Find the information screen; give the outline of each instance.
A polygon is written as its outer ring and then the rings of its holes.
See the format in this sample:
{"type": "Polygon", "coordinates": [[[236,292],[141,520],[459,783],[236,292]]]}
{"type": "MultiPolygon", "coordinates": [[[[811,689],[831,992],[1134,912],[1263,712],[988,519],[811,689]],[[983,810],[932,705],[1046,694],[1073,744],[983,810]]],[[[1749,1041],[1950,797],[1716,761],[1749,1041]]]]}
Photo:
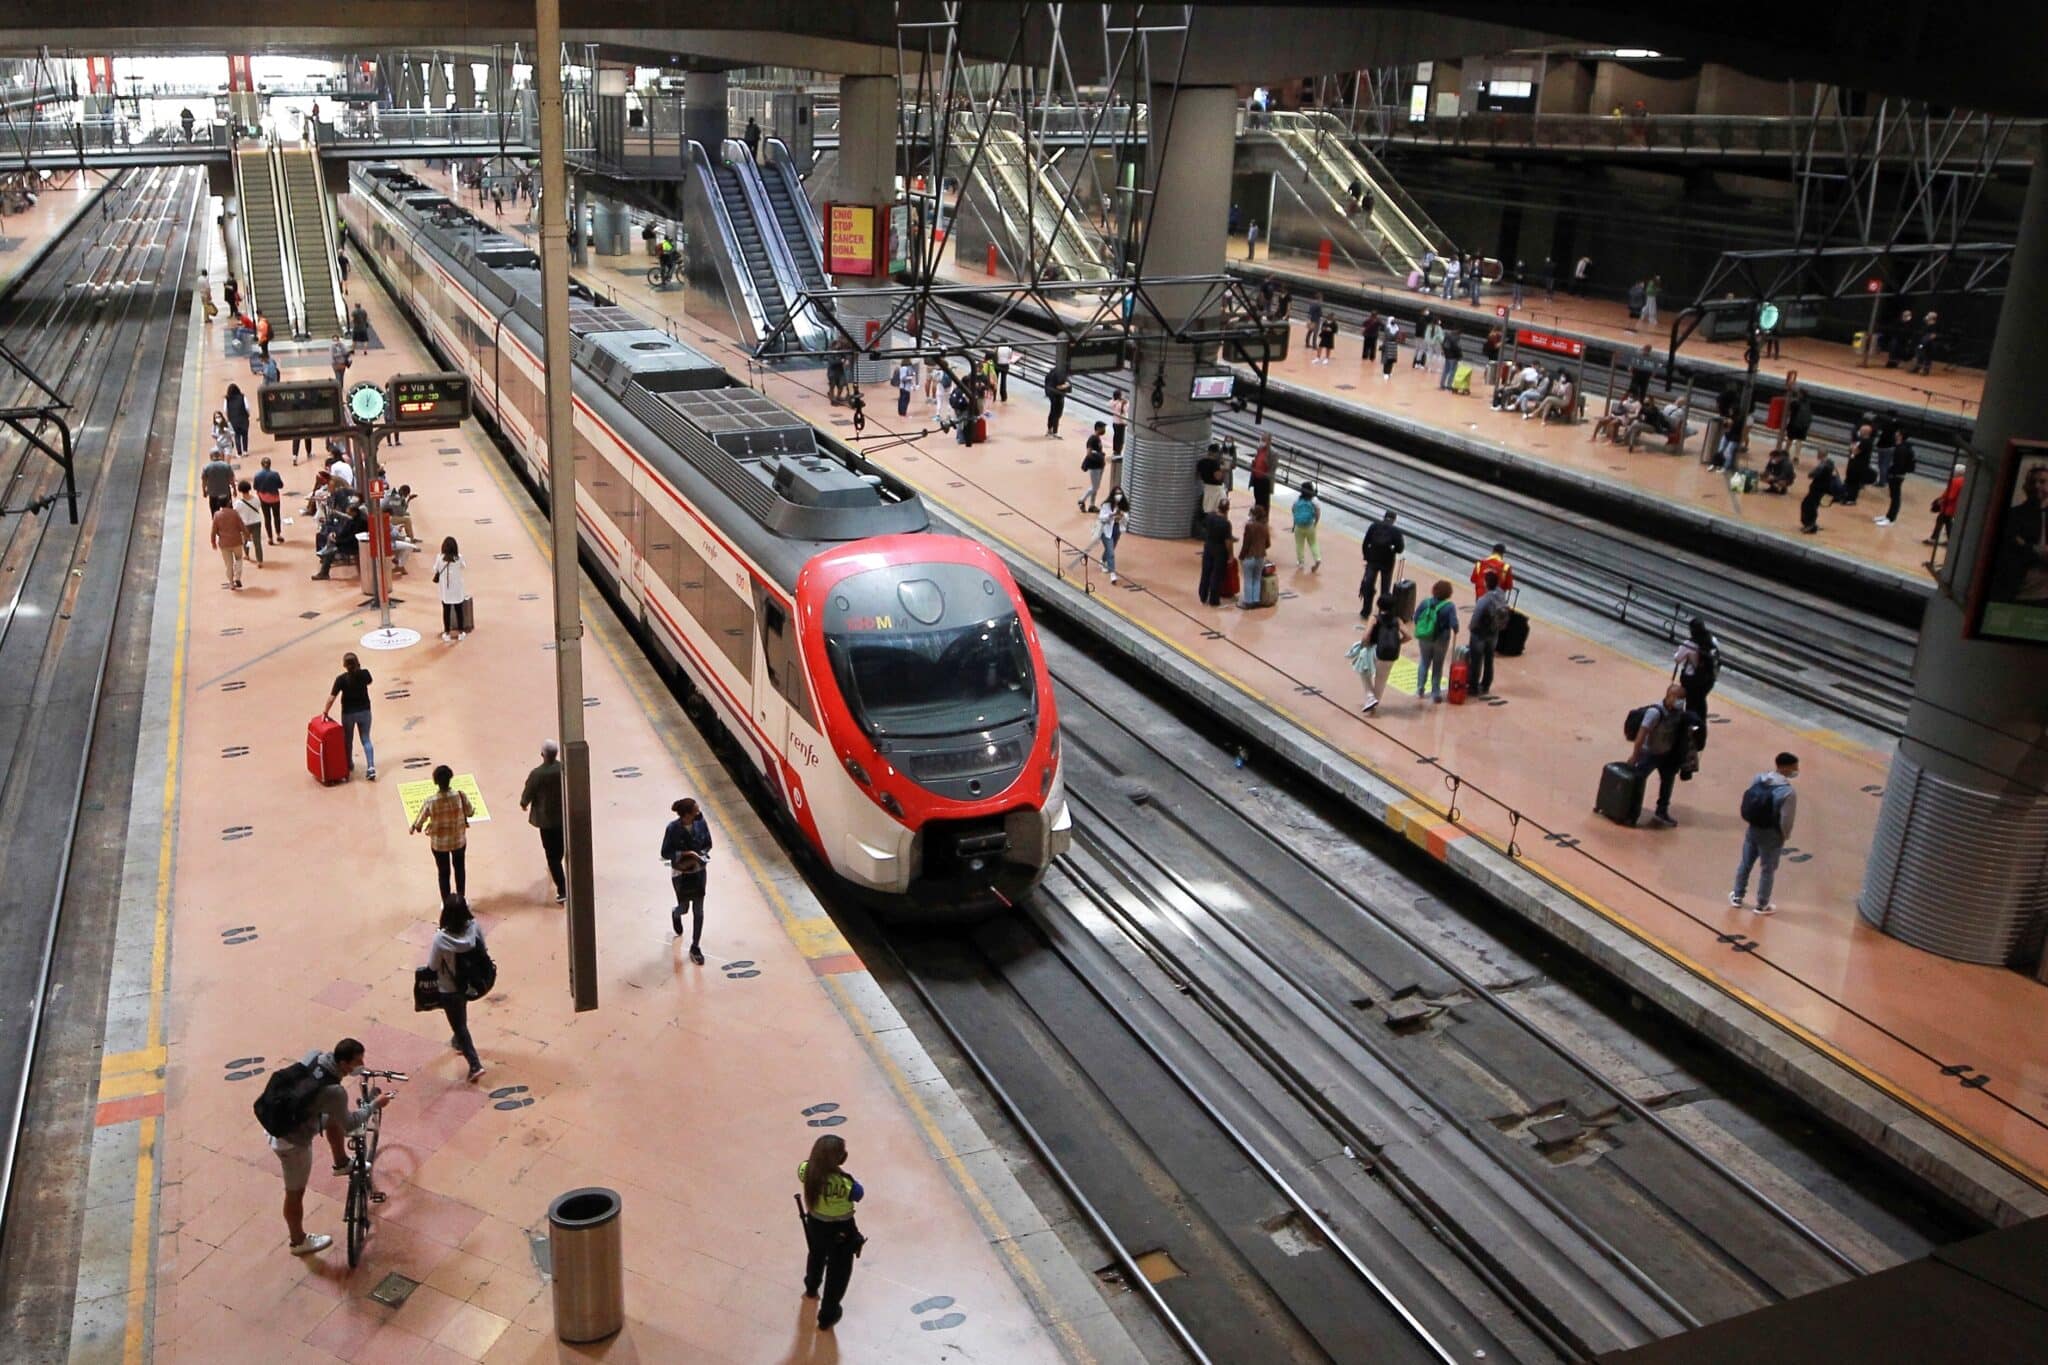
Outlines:
{"type": "Polygon", "coordinates": [[[433,374],[397,376],[387,386],[387,421],[402,428],[448,427],[458,425],[471,416],[471,391],[469,378],[459,373],[445,372],[433,374]]]}
{"type": "Polygon", "coordinates": [[[1993,529],[1982,541],[1973,581],[1966,633],[1974,638],[2048,645],[2048,441],[2017,439],[2008,442],[2008,457],[1991,511],[1993,529]]]}
{"type": "Polygon", "coordinates": [[[1191,384],[1190,399],[1198,401],[1218,401],[1231,399],[1234,391],[1235,374],[1230,372],[1217,373],[1199,373],[1194,376],[1191,384]]]}
{"type": "Polygon", "coordinates": [[[344,429],[341,386],[332,379],[283,382],[263,385],[258,390],[259,425],[263,431],[275,437],[339,432],[344,429]]]}

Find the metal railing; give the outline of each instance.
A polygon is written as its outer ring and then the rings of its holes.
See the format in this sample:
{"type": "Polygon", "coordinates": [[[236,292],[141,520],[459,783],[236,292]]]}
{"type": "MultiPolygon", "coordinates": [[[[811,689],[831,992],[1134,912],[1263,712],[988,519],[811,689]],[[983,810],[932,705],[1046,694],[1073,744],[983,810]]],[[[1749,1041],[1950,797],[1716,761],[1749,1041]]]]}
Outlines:
{"type": "Polygon", "coordinates": [[[536,147],[534,124],[524,107],[501,114],[494,111],[373,110],[368,118],[358,117],[324,126],[322,139],[331,146],[447,144],[473,148],[479,151],[496,149],[501,141],[501,125],[505,147],[526,154],[536,147]]]}
{"type": "MultiPolygon", "coordinates": [[[[1627,152],[1678,155],[1792,158],[1803,155],[1812,137],[1816,154],[1825,158],[1866,153],[1872,134],[1871,119],[1796,115],[1601,115],[1474,112],[1412,120],[1405,109],[1382,109],[1390,142],[1412,145],[1627,152]]],[[[1970,124],[1959,130],[1958,154],[1967,157],[1984,152],[1984,129],[1970,124]]],[[[2009,139],[1999,164],[2024,165],[2031,160],[2026,139],[2009,139]]],[[[2044,120],[2029,120],[2014,126],[2040,128],[2044,120]]]]}
{"type": "Polygon", "coordinates": [[[979,166],[992,193],[988,197],[1000,216],[1012,246],[1012,264],[1021,278],[1037,273],[1035,264],[1042,258],[1051,269],[1045,272],[1052,277],[1079,280],[1107,280],[1113,274],[1098,237],[1072,204],[1061,210],[1068,197],[1062,184],[1031,156],[1025,141],[1006,114],[990,115],[985,128],[976,114],[955,113],[952,135],[963,156],[971,156],[976,141],[981,143],[979,166]]]}

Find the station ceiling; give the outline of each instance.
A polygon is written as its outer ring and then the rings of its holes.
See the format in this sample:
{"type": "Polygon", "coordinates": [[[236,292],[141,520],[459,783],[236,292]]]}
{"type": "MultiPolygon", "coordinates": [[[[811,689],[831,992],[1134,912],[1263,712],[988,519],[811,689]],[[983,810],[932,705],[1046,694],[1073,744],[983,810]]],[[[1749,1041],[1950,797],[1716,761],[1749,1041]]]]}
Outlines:
{"type": "MultiPolygon", "coordinates": [[[[1154,76],[1205,84],[1263,81],[1570,41],[1654,49],[1775,77],[1797,77],[2009,114],[2048,115],[2048,85],[2039,76],[2039,54],[2048,50],[2048,7],[2029,0],[1861,0],[1705,0],[1659,5],[1636,0],[1433,0],[1424,4],[1198,4],[1184,60],[1164,34],[1154,38],[1154,76]]],[[[444,48],[531,40],[531,0],[268,0],[257,28],[244,0],[94,0],[0,0],[0,49],[120,54],[250,51],[301,53],[444,48]]],[[[688,56],[710,65],[765,64],[878,75],[896,72],[897,21],[931,21],[942,13],[936,0],[687,0],[562,0],[562,25],[572,41],[593,41],[655,57],[688,56]]],[[[963,6],[962,41],[970,55],[997,61],[1011,53],[1042,68],[1052,43],[1048,7],[970,0],[963,6]]],[[[1099,80],[1105,61],[1102,5],[1073,3],[1064,9],[1066,51],[1078,79],[1099,80]]],[[[1144,24],[1177,24],[1181,6],[1144,6],[1144,24]]],[[[1113,6],[1116,22],[1127,23],[1139,7],[1113,6]]]]}

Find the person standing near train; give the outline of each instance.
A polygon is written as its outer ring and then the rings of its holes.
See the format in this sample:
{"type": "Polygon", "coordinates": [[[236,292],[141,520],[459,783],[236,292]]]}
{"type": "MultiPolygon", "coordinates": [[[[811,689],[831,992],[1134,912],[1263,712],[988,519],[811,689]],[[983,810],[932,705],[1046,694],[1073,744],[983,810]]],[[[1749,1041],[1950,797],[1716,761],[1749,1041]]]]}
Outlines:
{"type": "Polygon", "coordinates": [[[866,1242],[855,1222],[855,1205],[864,1198],[864,1189],[844,1168],[848,1153],[844,1139],[830,1133],[816,1138],[808,1158],[796,1168],[802,1192],[799,1197],[808,1253],[804,1281],[805,1298],[820,1298],[817,1326],[828,1331],[843,1317],[842,1301],[849,1284],[854,1261],[866,1242]]]}
{"type": "Polygon", "coordinates": [[[700,949],[708,875],[707,864],[713,844],[708,825],[696,801],[686,797],[672,804],[673,819],[666,829],[661,846],[661,857],[670,867],[676,902],[672,912],[672,928],[677,939],[683,935],[683,916],[687,912],[692,916],[692,931],[688,954],[693,963],[700,965],[705,961],[700,949]]]}

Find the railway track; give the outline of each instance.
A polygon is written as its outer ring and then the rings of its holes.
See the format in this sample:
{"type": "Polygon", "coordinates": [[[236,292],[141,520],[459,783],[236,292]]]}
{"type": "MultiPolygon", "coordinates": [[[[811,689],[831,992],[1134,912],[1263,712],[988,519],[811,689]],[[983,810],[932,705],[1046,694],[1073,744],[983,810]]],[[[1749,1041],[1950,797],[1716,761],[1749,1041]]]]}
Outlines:
{"type": "MultiPolygon", "coordinates": [[[[0,891],[0,1153],[0,1220],[7,1216],[61,907],[67,894],[71,854],[146,463],[160,461],[172,438],[194,230],[203,181],[195,171],[162,168],[128,174],[106,192],[105,211],[82,214],[0,307],[0,337],[70,403],[80,522],[72,524],[61,498],[37,515],[18,514],[25,504],[62,492],[56,463],[12,436],[0,448],[0,500],[16,514],[0,520],[0,847],[7,848],[5,889],[0,891]]],[[[9,374],[0,381],[0,402],[18,402],[27,386],[9,374]]]]}
{"type": "Polygon", "coordinates": [[[1751,1105],[1747,1088],[1601,1068],[1562,1019],[1599,1010],[1345,833],[1282,798],[1239,800],[1246,779],[1156,706],[1052,638],[1046,643],[1061,687],[1069,798],[1076,803],[1076,846],[1017,913],[965,936],[890,931],[887,943],[926,1003],[1125,1263],[1168,1275],[1150,1290],[1197,1354],[1210,1359],[1445,1359],[1582,1360],[1840,1282],[1919,1245],[1883,1211],[1827,1207],[1802,1190],[1821,1184],[1785,1144],[1759,1139],[1734,1164],[1697,1116],[1714,1104],[1751,1105]]]}
{"type": "MultiPolygon", "coordinates": [[[[1313,479],[1327,503],[1368,521],[1392,507],[1409,541],[1430,548],[1447,564],[1473,563],[1499,541],[1509,544],[1518,579],[1537,592],[1675,647],[1695,614],[1709,621],[1724,649],[1723,669],[1890,735],[1903,731],[1917,633],[1848,603],[1786,585],[1782,582],[1431,464],[1422,458],[1268,410],[1262,427],[1273,435],[1282,487],[1313,479]]],[[[1246,469],[1262,428],[1250,415],[1220,408],[1211,422],[1216,435],[1233,438],[1246,469]]],[[[1075,399],[1106,410],[1115,378],[1083,373],[1073,377],[1075,399]]],[[[1025,371],[1042,372],[1041,361],[1026,361],[1025,371]]]]}

